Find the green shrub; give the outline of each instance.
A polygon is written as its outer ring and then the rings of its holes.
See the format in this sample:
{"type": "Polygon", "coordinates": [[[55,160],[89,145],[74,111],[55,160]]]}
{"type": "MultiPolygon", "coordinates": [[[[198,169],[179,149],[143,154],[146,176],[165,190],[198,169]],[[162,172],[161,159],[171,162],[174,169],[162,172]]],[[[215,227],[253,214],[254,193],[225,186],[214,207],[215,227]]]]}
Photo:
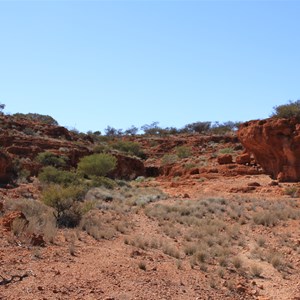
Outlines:
{"type": "Polygon", "coordinates": [[[113,148],[122,152],[127,153],[131,155],[134,155],[141,158],[145,158],[145,154],[144,153],[141,149],[139,144],[135,142],[127,141],[118,141],[112,145],[113,148]]]}
{"type": "Polygon", "coordinates": [[[295,117],[298,119],[300,119],[300,100],[294,101],[296,102],[289,101],[288,104],[285,104],[273,107],[274,111],[271,116],[273,117],[280,118],[290,118],[295,117]]]}
{"type": "Polygon", "coordinates": [[[78,225],[82,217],[82,213],[80,205],[80,201],[82,201],[86,191],[84,187],[79,185],[75,186],[63,187],[59,185],[49,185],[43,192],[42,197],[42,201],[47,205],[55,209],[54,215],[56,219],[58,226],[63,227],[74,227],[78,225]]]}
{"type": "Polygon", "coordinates": [[[54,167],[50,166],[47,166],[42,169],[38,176],[39,180],[44,183],[51,183],[60,184],[66,186],[73,185],[78,183],[78,179],[76,174],[68,171],[59,170],[54,167]]]}
{"type": "Polygon", "coordinates": [[[90,178],[94,176],[106,176],[107,174],[115,169],[117,163],[117,159],[113,156],[108,154],[100,153],[102,154],[95,154],[88,156],[82,158],[78,164],[78,171],[85,176],[86,176],[90,178]]]}
{"type": "Polygon", "coordinates": [[[191,148],[187,146],[180,146],[176,148],[176,153],[179,158],[186,158],[190,156],[191,156],[192,152],[191,148]]]}
{"type": "Polygon", "coordinates": [[[106,144],[99,144],[95,146],[93,150],[94,153],[107,153],[110,149],[108,145],[106,144]]]}
{"type": "Polygon", "coordinates": [[[37,155],[36,160],[44,166],[51,166],[59,168],[60,167],[64,167],[66,166],[66,162],[68,159],[67,157],[63,156],[59,156],[47,151],[46,152],[42,152],[37,155]]]}

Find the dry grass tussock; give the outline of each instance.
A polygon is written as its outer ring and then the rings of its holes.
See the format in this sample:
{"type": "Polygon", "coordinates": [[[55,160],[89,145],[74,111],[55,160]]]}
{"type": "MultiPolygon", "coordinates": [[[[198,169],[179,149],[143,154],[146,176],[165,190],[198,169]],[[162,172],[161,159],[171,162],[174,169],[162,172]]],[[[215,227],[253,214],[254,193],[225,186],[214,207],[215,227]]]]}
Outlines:
{"type": "MultiPolygon", "coordinates": [[[[300,219],[300,210],[298,204],[292,200],[283,200],[277,203],[265,200],[236,198],[232,200],[227,200],[220,198],[212,198],[197,200],[181,200],[165,203],[160,202],[146,206],[144,210],[146,215],[153,221],[157,221],[162,240],[159,247],[167,255],[189,261],[191,268],[210,273],[223,278],[229,277],[234,269],[236,276],[253,277],[263,276],[264,268],[262,262],[267,262],[275,269],[285,275],[293,273],[293,269],[285,256],[276,249],[282,249],[282,245],[289,246],[296,254],[298,247],[286,236],[277,239],[274,228],[280,226],[284,227],[285,223],[300,219]],[[251,264],[238,253],[249,252],[251,264]],[[176,254],[163,247],[166,242],[176,250],[176,254]],[[273,237],[267,242],[261,232],[267,233],[273,237]],[[253,244],[258,246],[251,250],[253,244]]],[[[142,243],[143,249],[151,248],[149,243],[142,243]]],[[[129,243],[135,246],[140,247],[138,243],[129,243]]]]}
{"type": "Polygon", "coordinates": [[[134,225],[132,221],[132,214],[136,213],[148,204],[154,202],[167,198],[168,197],[159,190],[155,188],[142,188],[126,185],[113,190],[104,188],[92,188],[86,195],[85,202],[88,203],[91,210],[84,215],[79,226],[96,239],[111,239],[121,234],[127,234],[131,232],[134,225]]]}
{"type": "Polygon", "coordinates": [[[43,235],[46,242],[53,243],[57,232],[56,222],[55,218],[53,214],[53,210],[39,201],[27,199],[17,199],[13,200],[5,200],[5,212],[14,211],[21,211],[25,216],[29,223],[25,225],[24,220],[17,219],[13,222],[12,227],[12,233],[24,242],[28,242],[27,237],[33,234],[39,234],[43,235]]]}

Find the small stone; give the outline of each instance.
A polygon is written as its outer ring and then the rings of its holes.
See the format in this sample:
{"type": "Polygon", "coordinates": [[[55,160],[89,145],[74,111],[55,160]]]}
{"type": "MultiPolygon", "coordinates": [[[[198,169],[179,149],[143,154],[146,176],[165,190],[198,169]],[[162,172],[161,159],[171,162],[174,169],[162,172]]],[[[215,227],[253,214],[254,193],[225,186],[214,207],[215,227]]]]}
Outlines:
{"type": "Polygon", "coordinates": [[[252,182],[248,183],[248,186],[258,187],[261,186],[258,182],[252,182]]]}
{"type": "Polygon", "coordinates": [[[246,287],[240,284],[238,284],[237,288],[237,292],[240,293],[245,293],[246,291],[246,287]]]}

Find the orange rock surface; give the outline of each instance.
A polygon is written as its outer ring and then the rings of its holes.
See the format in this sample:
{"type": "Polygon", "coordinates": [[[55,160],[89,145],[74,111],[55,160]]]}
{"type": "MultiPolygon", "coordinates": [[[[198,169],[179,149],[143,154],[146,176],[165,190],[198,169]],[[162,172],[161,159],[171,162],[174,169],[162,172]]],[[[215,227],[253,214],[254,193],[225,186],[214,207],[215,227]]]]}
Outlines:
{"type": "Polygon", "coordinates": [[[259,163],[266,173],[270,175],[273,179],[277,179],[283,182],[291,182],[300,180],[300,123],[295,119],[283,119],[269,118],[271,119],[250,121],[242,124],[238,132],[238,138],[248,152],[254,155],[256,161],[259,163]]]}

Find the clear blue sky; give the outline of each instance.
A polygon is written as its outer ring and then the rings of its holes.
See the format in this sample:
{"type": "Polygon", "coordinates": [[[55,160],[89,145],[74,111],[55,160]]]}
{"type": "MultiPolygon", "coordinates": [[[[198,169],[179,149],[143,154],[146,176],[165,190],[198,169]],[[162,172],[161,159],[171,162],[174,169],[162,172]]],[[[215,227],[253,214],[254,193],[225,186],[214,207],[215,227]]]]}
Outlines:
{"type": "Polygon", "coordinates": [[[62,126],[76,127],[79,131],[102,130],[108,125],[125,129],[133,125],[140,126],[157,121],[163,126],[181,127],[188,123],[199,121],[241,121],[269,117],[273,106],[300,98],[300,1],[157,1],[99,1],[4,1],[0,1],[0,102],[6,104],[5,113],[28,112],[52,115],[62,126]]]}

